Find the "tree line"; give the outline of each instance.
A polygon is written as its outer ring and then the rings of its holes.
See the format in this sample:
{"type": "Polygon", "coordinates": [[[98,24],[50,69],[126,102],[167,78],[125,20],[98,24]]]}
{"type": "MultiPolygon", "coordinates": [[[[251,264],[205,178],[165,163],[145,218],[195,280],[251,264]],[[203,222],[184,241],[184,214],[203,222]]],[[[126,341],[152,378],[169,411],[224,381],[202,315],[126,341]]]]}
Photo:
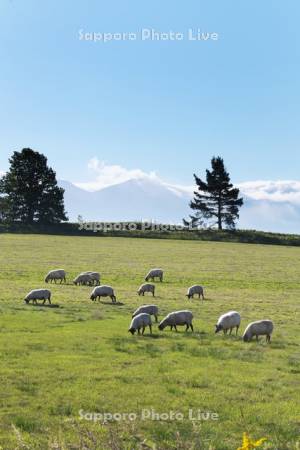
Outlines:
{"type": "MultiPolygon", "coordinates": [[[[68,221],[64,203],[64,189],[58,186],[55,171],[48,164],[46,156],[29,148],[24,148],[20,152],[15,151],[9,160],[9,170],[0,179],[0,221],[8,223],[17,223],[50,225],[68,221]]],[[[236,222],[239,217],[239,209],[243,204],[243,200],[239,195],[239,189],[234,187],[221,157],[213,157],[211,161],[211,170],[206,169],[206,182],[194,174],[196,189],[190,205],[193,212],[188,219],[182,219],[185,225],[209,227],[221,230],[224,228],[235,229],[236,222]]]]}

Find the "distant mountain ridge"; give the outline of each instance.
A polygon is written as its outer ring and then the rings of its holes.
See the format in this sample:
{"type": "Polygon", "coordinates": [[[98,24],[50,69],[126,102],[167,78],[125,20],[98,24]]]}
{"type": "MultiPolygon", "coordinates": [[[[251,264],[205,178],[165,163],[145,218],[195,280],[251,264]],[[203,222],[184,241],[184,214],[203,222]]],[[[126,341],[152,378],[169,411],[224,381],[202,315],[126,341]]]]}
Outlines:
{"type": "MultiPolygon", "coordinates": [[[[70,221],[76,221],[79,215],[86,221],[114,222],[123,221],[151,221],[176,224],[182,223],[182,218],[187,218],[191,211],[188,205],[193,193],[175,186],[169,186],[154,179],[148,179],[134,179],[106,187],[94,192],[87,191],[65,180],[60,180],[59,185],[65,189],[65,204],[68,215],[70,221]]],[[[239,228],[288,233],[300,233],[300,205],[285,202],[273,201],[264,199],[260,200],[251,198],[242,192],[245,203],[240,212],[239,228]]]]}

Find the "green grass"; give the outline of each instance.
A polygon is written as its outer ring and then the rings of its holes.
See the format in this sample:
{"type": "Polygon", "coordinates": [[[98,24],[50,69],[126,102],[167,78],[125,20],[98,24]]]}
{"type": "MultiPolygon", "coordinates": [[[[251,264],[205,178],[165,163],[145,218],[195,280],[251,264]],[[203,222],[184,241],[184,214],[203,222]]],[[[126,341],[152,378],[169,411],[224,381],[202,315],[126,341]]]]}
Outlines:
{"type": "Polygon", "coordinates": [[[205,449],[232,450],[240,446],[243,431],[247,431],[253,438],[268,437],[264,449],[299,449],[300,348],[299,309],[300,287],[300,248],[288,247],[172,240],[1,234],[0,239],[0,350],[1,354],[0,391],[0,444],[4,450],[17,449],[205,449]],[[160,265],[165,271],[165,281],[157,284],[157,296],[154,301],[160,307],[160,317],[173,310],[188,308],[193,310],[195,333],[160,331],[154,325],[154,336],[132,336],[127,332],[131,313],[139,304],[153,302],[152,297],[138,298],[136,291],[148,269],[160,265]],[[248,321],[269,317],[276,325],[270,346],[263,340],[246,344],[239,337],[214,335],[214,325],[219,315],[233,308],[243,315],[240,336],[248,321]],[[79,271],[96,270],[102,273],[102,282],[114,286],[121,306],[90,302],[89,297],[90,287],[74,287],[70,281],[79,271]],[[48,269],[63,267],[68,271],[68,285],[51,285],[53,300],[60,308],[45,308],[25,305],[22,300],[29,290],[45,286],[43,279],[48,269]],[[79,419],[79,410],[95,413],[137,413],[139,419],[102,424],[79,419]],[[142,409],[152,409],[159,413],[175,411],[184,414],[184,419],[177,421],[140,420],[142,409]],[[190,302],[185,299],[186,287],[199,282],[205,286],[207,299],[203,304],[196,299],[190,302]],[[189,409],[216,412],[220,420],[192,421],[186,417],[189,409]]]}

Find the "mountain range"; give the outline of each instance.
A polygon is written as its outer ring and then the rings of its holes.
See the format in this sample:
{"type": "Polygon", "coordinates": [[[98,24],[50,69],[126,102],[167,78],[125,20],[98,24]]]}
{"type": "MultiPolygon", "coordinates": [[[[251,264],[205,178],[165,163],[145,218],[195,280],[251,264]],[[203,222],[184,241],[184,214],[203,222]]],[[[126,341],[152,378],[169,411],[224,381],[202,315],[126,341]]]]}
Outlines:
{"type": "MultiPolygon", "coordinates": [[[[65,205],[70,221],[77,221],[78,216],[82,216],[84,221],[114,222],[123,221],[153,221],[161,223],[168,223],[177,224],[182,223],[182,218],[187,218],[190,212],[189,202],[192,197],[192,188],[181,187],[169,185],[156,179],[146,178],[133,179],[109,186],[93,192],[83,189],[68,181],[60,180],[59,185],[65,189],[65,205]]],[[[277,201],[267,198],[258,199],[248,194],[247,190],[240,187],[244,201],[244,205],[240,211],[240,219],[237,227],[244,229],[254,229],[268,231],[288,233],[300,233],[300,204],[287,201],[277,201]]]]}

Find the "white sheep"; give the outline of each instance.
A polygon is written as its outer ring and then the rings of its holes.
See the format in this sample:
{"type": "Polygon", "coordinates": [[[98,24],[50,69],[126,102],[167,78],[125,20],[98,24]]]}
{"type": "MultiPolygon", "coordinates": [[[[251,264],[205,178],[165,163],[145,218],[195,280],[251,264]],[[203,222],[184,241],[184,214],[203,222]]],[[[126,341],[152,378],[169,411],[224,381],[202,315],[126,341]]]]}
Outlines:
{"type": "Polygon", "coordinates": [[[249,342],[254,337],[252,336],[256,336],[256,340],[258,340],[258,336],[265,335],[266,337],[266,342],[270,342],[272,333],[274,328],[273,322],[270,320],[259,320],[261,321],[256,321],[251,323],[247,326],[243,335],[243,339],[245,342],[249,342]]]}
{"type": "Polygon", "coordinates": [[[132,318],[133,318],[142,313],[146,313],[150,315],[151,316],[152,314],[155,318],[156,323],[158,320],[158,307],[155,305],[142,305],[132,314],[132,318]]]}
{"type": "Polygon", "coordinates": [[[113,288],[110,286],[105,285],[101,285],[94,288],[91,294],[90,298],[93,302],[94,301],[98,298],[99,301],[101,297],[110,297],[113,303],[117,302],[116,301],[116,296],[115,296],[113,288]]]}
{"type": "Polygon", "coordinates": [[[155,280],[155,278],[159,278],[162,283],[163,279],[163,270],[161,269],[151,269],[148,273],[145,278],[146,279],[144,280],[148,282],[151,278],[154,282],[155,280]]]}
{"type": "Polygon", "coordinates": [[[56,284],[56,280],[60,280],[60,283],[62,283],[62,281],[66,282],[66,273],[64,269],[57,269],[49,271],[44,280],[46,283],[54,281],[56,284]]]}
{"type": "Polygon", "coordinates": [[[133,318],[130,325],[128,332],[131,332],[132,336],[137,330],[139,335],[142,328],[142,334],[143,336],[146,326],[149,326],[150,332],[151,335],[152,333],[152,324],[151,317],[149,314],[145,313],[141,313],[133,318]]]}
{"type": "Polygon", "coordinates": [[[50,305],[51,303],[51,291],[47,289],[36,289],[29,292],[24,299],[24,301],[28,304],[31,299],[34,304],[37,304],[37,300],[43,300],[43,303],[44,305],[47,299],[50,305]]]}
{"type": "Polygon", "coordinates": [[[194,285],[188,288],[186,296],[189,298],[187,299],[193,298],[195,294],[198,294],[200,300],[201,295],[203,300],[204,300],[204,291],[202,286],[198,285],[194,285]]]}
{"type": "Polygon", "coordinates": [[[224,334],[227,334],[227,331],[230,330],[230,335],[232,332],[233,328],[236,328],[236,335],[237,335],[241,320],[241,317],[239,313],[235,311],[230,311],[220,316],[216,325],[215,333],[217,333],[222,330],[223,330],[224,334]]]}
{"type": "Polygon", "coordinates": [[[193,315],[191,311],[185,310],[181,310],[183,311],[177,311],[169,313],[160,323],[158,327],[162,331],[165,327],[170,326],[171,330],[175,327],[176,333],[177,331],[177,326],[186,325],[186,332],[190,327],[193,332],[193,324],[192,326],[193,315]]]}
{"type": "Polygon", "coordinates": [[[152,293],[153,298],[155,295],[155,285],[147,283],[145,283],[140,286],[137,292],[139,296],[141,295],[145,296],[143,295],[147,292],[152,293]]]}
{"type": "Polygon", "coordinates": [[[91,277],[93,281],[97,285],[101,284],[100,283],[100,273],[98,272],[87,271],[85,272],[80,273],[83,274],[89,274],[91,277]]]}
{"type": "Polygon", "coordinates": [[[94,284],[94,280],[92,278],[90,274],[86,273],[80,273],[73,281],[73,283],[76,285],[92,285],[94,284]]]}

